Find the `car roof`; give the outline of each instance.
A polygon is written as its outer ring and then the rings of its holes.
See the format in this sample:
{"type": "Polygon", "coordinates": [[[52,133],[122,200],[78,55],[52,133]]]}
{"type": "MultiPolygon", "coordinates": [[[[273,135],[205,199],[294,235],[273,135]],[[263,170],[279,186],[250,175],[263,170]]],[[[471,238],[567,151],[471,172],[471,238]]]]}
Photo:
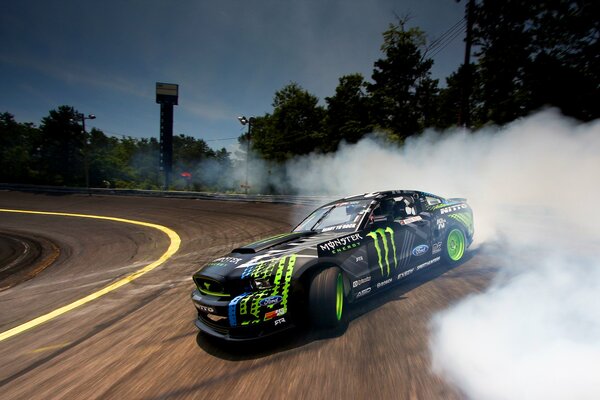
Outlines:
{"type": "Polygon", "coordinates": [[[346,201],[371,200],[380,200],[386,198],[394,197],[404,195],[411,195],[415,194],[419,195],[423,194],[423,192],[412,190],[386,190],[384,191],[379,191],[371,192],[355,195],[350,196],[333,201],[325,205],[325,206],[334,204],[346,201]]]}

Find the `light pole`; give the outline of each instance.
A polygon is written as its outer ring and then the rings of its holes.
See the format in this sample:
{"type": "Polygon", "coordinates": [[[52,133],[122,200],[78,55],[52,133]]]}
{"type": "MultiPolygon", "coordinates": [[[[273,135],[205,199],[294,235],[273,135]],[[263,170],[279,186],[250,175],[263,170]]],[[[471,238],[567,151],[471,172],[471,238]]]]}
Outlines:
{"type": "Polygon", "coordinates": [[[245,194],[248,194],[249,185],[248,182],[249,160],[250,143],[251,137],[251,133],[252,125],[254,122],[254,117],[246,118],[245,116],[241,116],[237,118],[243,126],[248,125],[247,142],[246,165],[246,169],[245,184],[241,185],[245,190],[245,194]]]}
{"type": "Polygon", "coordinates": [[[92,120],[96,118],[95,114],[90,114],[86,115],[82,113],[79,113],[78,116],[82,124],[82,128],[84,135],[85,142],[84,143],[84,163],[85,183],[89,193],[90,184],[89,183],[89,159],[88,161],[89,140],[85,126],[85,120],[88,119],[92,120]]]}

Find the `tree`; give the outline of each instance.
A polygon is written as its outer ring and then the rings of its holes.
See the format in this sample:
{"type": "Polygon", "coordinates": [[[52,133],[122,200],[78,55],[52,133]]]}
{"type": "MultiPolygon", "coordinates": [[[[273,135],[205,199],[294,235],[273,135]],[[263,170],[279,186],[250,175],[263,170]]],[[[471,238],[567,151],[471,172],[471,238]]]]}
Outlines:
{"type": "Polygon", "coordinates": [[[433,64],[433,60],[425,58],[422,50],[425,44],[425,36],[423,31],[418,28],[405,29],[405,20],[400,20],[397,25],[390,24],[389,29],[383,33],[384,41],[381,49],[385,56],[375,62],[372,78],[374,83],[367,86],[372,98],[375,121],[382,128],[390,131],[404,138],[421,131],[431,123],[435,110],[435,97],[437,93],[437,81],[430,78],[430,70],[433,64]]]}
{"type": "Polygon", "coordinates": [[[33,164],[36,152],[34,146],[34,144],[39,136],[39,132],[37,128],[29,123],[21,124],[16,122],[12,114],[6,112],[0,114],[0,182],[22,183],[27,182],[34,178],[36,174],[33,164]]]}
{"type": "Polygon", "coordinates": [[[252,125],[252,136],[251,141],[253,149],[257,150],[266,160],[283,161],[295,155],[308,154],[321,146],[323,139],[323,120],[325,113],[324,109],[318,105],[318,98],[302,88],[296,83],[291,83],[275,93],[273,104],[274,109],[273,114],[267,114],[262,117],[256,117],[252,125]]]}
{"type": "Polygon", "coordinates": [[[334,96],[326,98],[327,107],[325,120],[326,134],[325,140],[322,146],[324,151],[335,151],[340,141],[344,140],[349,143],[355,143],[365,135],[373,130],[370,115],[370,99],[366,91],[367,85],[361,74],[353,74],[341,77],[334,96]]]}
{"type": "Polygon", "coordinates": [[[72,185],[80,185],[84,183],[84,147],[86,143],[86,136],[82,129],[78,112],[71,106],[61,106],[57,109],[49,111],[49,116],[43,118],[40,128],[41,135],[38,147],[41,155],[40,160],[40,175],[47,184],[72,185]]]}
{"type": "Polygon", "coordinates": [[[600,101],[600,42],[600,6],[596,0],[545,0],[529,3],[513,0],[500,1],[482,0],[475,8],[474,38],[480,47],[478,54],[480,118],[485,122],[506,123],[545,106],[556,106],[567,114],[583,120],[590,120],[600,116],[597,105],[600,101]]]}

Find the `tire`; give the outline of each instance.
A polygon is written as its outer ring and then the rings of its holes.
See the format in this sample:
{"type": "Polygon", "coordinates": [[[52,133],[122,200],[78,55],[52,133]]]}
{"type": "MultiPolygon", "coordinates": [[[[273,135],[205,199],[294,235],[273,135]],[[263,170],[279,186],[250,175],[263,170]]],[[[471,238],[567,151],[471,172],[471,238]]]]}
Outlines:
{"type": "Polygon", "coordinates": [[[458,264],[463,258],[465,254],[466,248],[466,238],[464,233],[461,229],[456,227],[452,227],[446,236],[444,242],[443,248],[444,248],[443,252],[444,260],[451,264],[458,264]]]}
{"type": "Polygon", "coordinates": [[[314,276],[311,282],[309,292],[309,312],[312,325],[318,328],[334,328],[341,325],[343,318],[343,311],[345,300],[343,279],[343,275],[341,271],[338,267],[330,267],[321,271],[314,276]]]}

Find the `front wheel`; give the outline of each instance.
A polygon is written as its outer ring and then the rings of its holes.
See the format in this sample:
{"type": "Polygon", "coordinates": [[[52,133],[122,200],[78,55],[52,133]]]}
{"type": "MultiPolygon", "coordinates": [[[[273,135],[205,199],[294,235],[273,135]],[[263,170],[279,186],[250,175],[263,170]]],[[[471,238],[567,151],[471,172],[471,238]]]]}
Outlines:
{"type": "Polygon", "coordinates": [[[445,240],[444,247],[443,255],[445,260],[451,264],[457,264],[464,256],[466,248],[466,241],[465,236],[462,230],[458,228],[452,228],[448,233],[445,240]]]}
{"type": "Polygon", "coordinates": [[[336,267],[331,267],[321,271],[314,276],[311,282],[309,292],[309,311],[312,323],[315,327],[322,328],[333,328],[339,326],[342,320],[345,300],[344,291],[343,275],[340,269],[336,267]]]}

